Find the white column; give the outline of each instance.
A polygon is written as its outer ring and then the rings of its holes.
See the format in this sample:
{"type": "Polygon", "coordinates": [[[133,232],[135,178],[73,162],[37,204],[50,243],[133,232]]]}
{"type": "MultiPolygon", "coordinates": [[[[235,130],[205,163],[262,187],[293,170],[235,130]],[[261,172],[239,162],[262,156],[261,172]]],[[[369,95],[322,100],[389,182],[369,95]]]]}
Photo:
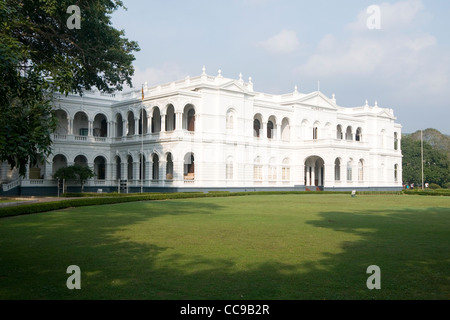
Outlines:
{"type": "Polygon", "coordinates": [[[166,122],[165,124],[166,115],[165,114],[161,114],[161,132],[165,132],[166,130],[166,124],[165,126],[166,122]]]}
{"type": "Polygon", "coordinates": [[[134,127],[135,125],[135,130],[134,135],[138,135],[139,133],[139,119],[137,118],[133,119],[135,120],[135,124],[134,127]]]}
{"type": "Polygon", "coordinates": [[[311,184],[309,185],[314,186],[315,186],[315,166],[311,166],[311,184]]]}

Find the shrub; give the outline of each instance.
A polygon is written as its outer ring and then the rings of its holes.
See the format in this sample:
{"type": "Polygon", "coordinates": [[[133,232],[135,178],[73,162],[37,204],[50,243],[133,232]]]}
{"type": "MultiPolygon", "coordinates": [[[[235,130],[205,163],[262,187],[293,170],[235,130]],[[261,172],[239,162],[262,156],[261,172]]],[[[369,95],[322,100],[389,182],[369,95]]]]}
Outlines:
{"type": "Polygon", "coordinates": [[[430,189],[439,189],[441,188],[440,185],[439,185],[435,183],[430,183],[429,186],[430,189]]]}

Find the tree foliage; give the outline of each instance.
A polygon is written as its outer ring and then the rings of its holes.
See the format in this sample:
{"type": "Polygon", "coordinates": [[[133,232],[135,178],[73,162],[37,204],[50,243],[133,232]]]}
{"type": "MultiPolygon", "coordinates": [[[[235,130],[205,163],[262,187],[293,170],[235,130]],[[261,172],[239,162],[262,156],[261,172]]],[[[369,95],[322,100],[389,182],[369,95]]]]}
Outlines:
{"type": "Polygon", "coordinates": [[[133,52],[139,50],[137,43],[124,38],[124,31],[114,29],[111,25],[111,13],[124,6],[122,1],[116,0],[2,0],[0,4],[0,75],[1,79],[0,90],[0,161],[6,161],[13,167],[17,167],[21,176],[25,174],[27,163],[35,164],[38,157],[45,158],[51,153],[51,134],[56,128],[56,120],[51,104],[55,93],[67,94],[72,93],[82,94],[84,90],[88,90],[94,87],[104,92],[122,90],[125,83],[131,86],[131,76],[135,73],[132,64],[134,59],[133,52]],[[71,29],[67,28],[67,21],[71,15],[66,8],[75,4],[81,9],[81,29],[71,29]]]}
{"type": "MultiPolygon", "coordinates": [[[[446,152],[432,147],[432,145],[424,140],[423,145],[424,173],[424,182],[437,184],[444,187],[450,180],[450,161],[446,152]]],[[[403,181],[408,184],[413,183],[417,185],[421,184],[422,180],[421,151],[421,141],[416,139],[411,135],[404,135],[402,139],[403,169],[403,181]]]]}
{"type": "Polygon", "coordinates": [[[64,179],[67,181],[72,180],[80,182],[82,193],[84,190],[84,185],[87,180],[95,176],[95,174],[90,167],[75,164],[70,166],[60,168],[54,173],[53,177],[56,179],[64,179]]]}

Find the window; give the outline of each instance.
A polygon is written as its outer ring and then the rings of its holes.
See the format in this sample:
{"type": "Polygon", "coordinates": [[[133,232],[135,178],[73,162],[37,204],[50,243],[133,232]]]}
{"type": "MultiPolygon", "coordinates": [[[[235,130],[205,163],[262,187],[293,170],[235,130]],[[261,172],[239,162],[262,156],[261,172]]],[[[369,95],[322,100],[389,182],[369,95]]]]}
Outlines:
{"type": "Polygon", "coordinates": [[[362,141],[362,130],[361,128],[357,128],[356,134],[355,136],[355,140],[358,141],[362,141]]]}
{"type": "Polygon", "coordinates": [[[230,110],[227,112],[226,119],[226,129],[231,130],[234,128],[234,115],[232,110],[230,110]]]}
{"type": "Polygon", "coordinates": [[[254,167],[254,180],[257,181],[262,181],[262,164],[261,166],[259,157],[255,160],[254,167]]]}
{"type": "Polygon", "coordinates": [[[364,181],[364,163],[362,159],[361,158],[358,164],[358,181],[360,182],[364,181]]]}
{"type": "Polygon", "coordinates": [[[352,181],[352,161],[349,161],[347,164],[347,181],[352,181]]]}
{"type": "Polygon", "coordinates": [[[226,165],[226,179],[229,180],[233,180],[233,160],[230,156],[227,160],[226,165]]]}
{"type": "Polygon", "coordinates": [[[253,126],[254,137],[258,137],[259,139],[260,135],[260,128],[261,130],[260,121],[258,119],[254,119],[253,126]]]}
{"type": "Polygon", "coordinates": [[[272,182],[275,182],[277,179],[277,169],[276,162],[274,158],[272,158],[269,163],[268,174],[268,180],[272,182]]]}
{"type": "Polygon", "coordinates": [[[394,167],[394,181],[397,182],[398,182],[398,164],[395,164],[394,167]]]}
{"type": "Polygon", "coordinates": [[[315,127],[313,129],[313,138],[314,140],[318,139],[318,129],[319,128],[315,127]]]}
{"type": "Polygon", "coordinates": [[[282,173],[282,180],[285,181],[290,181],[290,162],[287,158],[283,160],[282,173]]]}
{"type": "Polygon", "coordinates": [[[268,121],[267,128],[267,137],[268,139],[272,139],[274,135],[273,133],[274,131],[274,125],[272,121],[268,121]]]}
{"type": "Polygon", "coordinates": [[[336,181],[340,181],[340,160],[338,157],[335,161],[335,179],[336,181]]]}
{"type": "Polygon", "coordinates": [[[394,150],[398,150],[399,141],[398,139],[398,135],[396,131],[394,134],[394,150]]]}

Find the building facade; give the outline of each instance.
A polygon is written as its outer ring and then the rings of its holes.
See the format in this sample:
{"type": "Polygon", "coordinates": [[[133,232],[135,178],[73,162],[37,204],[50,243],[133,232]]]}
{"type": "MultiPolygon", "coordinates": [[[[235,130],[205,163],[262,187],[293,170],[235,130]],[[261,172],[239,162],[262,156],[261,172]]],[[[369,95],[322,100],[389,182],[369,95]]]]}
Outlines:
{"type": "MultiPolygon", "coordinates": [[[[296,87],[292,93],[277,95],[255,92],[251,80],[224,78],[220,72],[215,76],[207,75],[204,69],[201,75],[162,85],[120,94],[105,94],[95,91],[86,92],[82,97],[76,95],[58,96],[54,104],[59,124],[53,136],[53,155],[40,164],[29,168],[25,177],[20,178],[4,164],[0,168],[0,177],[4,193],[18,186],[21,194],[56,194],[58,185],[52,174],[60,167],[75,164],[92,167],[97,176],[86,183],[85,190],[109,192],[114,191],[124,192],[237,190],[401,190],[402,180],[401,125],[395,122],[394,110],[366,104],[360,107],[348,108],[339,106],[334,96],[330,98],[318,91],[306,94],[298,92],[296,87]]],[[[67,181],[70,190],[76,190],[77,185],[67,181]]]]}

